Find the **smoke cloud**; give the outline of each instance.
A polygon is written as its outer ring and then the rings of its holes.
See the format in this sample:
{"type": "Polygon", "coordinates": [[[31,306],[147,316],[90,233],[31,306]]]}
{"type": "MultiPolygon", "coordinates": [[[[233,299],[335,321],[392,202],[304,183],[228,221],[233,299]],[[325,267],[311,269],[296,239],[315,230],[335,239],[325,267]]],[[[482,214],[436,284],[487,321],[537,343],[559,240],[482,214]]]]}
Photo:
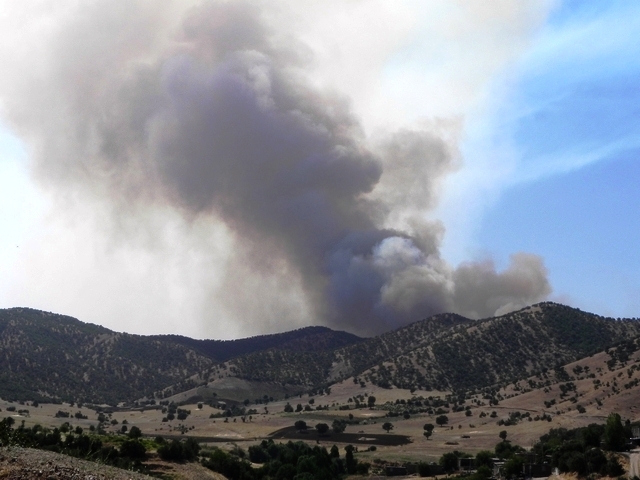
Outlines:
{"type": "Polygon", "coordinates": [[[303,323],[321,323],[363,334],[378,333],[436,313],[450,311],[476,318],[502,313],[544,299],[551,291],[542,259],[531,254],[514,254],[507,269],[499,273],[491,262],[467,263],[455,268],[440,257],[439,246],[444,230],[440,223],[425,220],[425,214],[436,205],[441,180],[461,164],[453,141],[432,124],[367,138],[347,99],[338,93],[320,88],[309,78],[313,59],[308,47],[270,27],[267,10],[255,3],[217,2],[187,8],[177,2],[161,8],[156,2],[91,2],[67,18],[40,59],[40,68],[18,84],[4,85],[4,116],[31,147],[37,177],[56,191],[109,206],[113,223],[129,225],[117,231],[120,243],[147,226],[145,211],[160,206],[178,212],[188,225],[206,221],[222,222],[234,240],[222,281],[217,275],[215,288],[203,278],[202,291],[212,290],[238,322],[286,323],[298,314],[307,317],[303,323]]]}

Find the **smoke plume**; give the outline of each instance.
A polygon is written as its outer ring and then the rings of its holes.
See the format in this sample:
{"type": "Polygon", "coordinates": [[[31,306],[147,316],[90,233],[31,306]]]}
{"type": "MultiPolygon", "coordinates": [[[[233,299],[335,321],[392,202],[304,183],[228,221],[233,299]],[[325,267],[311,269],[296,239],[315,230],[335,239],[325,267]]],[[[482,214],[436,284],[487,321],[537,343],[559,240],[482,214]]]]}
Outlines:
{"type": "Polygon", "coordinates": [[[204,218],[223,223],[233,236],[233,249],[218,296],[238,321],[283,321],[301,311],[310,317],[305,323],[322,323],[363,334],[378,333],[436,313],[450,311],[473,317],[484,317],[511,310],[545,298],[551,292],[542,260],[532,254],[515,254],[506,270],[498,273],[491,262],[467,263],[453,269],[438,253],[444,227],[423,217],[437,202],[438,187],[443,177],[460,165],[455,144],[438,133],[434,125],[405,129],[369,140],[351,110],[348,100],[336,92],[320,89],[308,78],[313,56],[303,44],[270,28],[258,3],[216,2],[190,8],[158,7],[156,2],[89,2],[67,20],[43,55],[40,69],[18,85],[4,86],[4,111],[9,123],[32,147],[36,176],[55,189],[108,204],[113,218],[140,218],[151,205],[166,205],[191,223],[204,218]],[[287,296],[295,290],[302,299],[287,296]]]}

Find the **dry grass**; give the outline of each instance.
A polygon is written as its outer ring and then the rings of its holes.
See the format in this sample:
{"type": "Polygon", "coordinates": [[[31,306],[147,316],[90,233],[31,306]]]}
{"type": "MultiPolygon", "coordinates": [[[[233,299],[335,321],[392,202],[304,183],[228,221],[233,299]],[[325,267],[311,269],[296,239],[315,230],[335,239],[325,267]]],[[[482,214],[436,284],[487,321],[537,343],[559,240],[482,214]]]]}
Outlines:
{"type": "MultiPolygon", "coordinates": [[[[625,419],[640,420],[637,402],[640,391],[638,387],[625,390],[622,385],[640,376],[640,371],[633,371],[631,377],[626,373],[629,366],[638,362],[637,356],[632,358],[628,365],[609,371],[606,364],[610,357],[603,352],[566,366],[566,371],[574,377],[573,368],[577,366],[588,367],[602,386],[597,389],[593,378],[575,378],[576,391],[561,400],[559,384],[524,392],[513,384],[501,389],[500,394],[505,398],[496,406],[478,406],[470,401],[472,416],[468,417],[463,412],[449,413],[449,425],[443,428],[437,427],[429,441],[423,435],[423,424],[435,422],[435,416],[420,414],[406,420],[399,417],[385,418],[385,411],[376,409],[338,410],[337,406],[347,404],[349,399],[357,395],[375,396],[377,405],[418,395],[429,396],[444,396],[447,392],[412,392],[400,389],[384,389],[368,384],[363,388],[349,379],[332,386],[331,393],[314,397],[314,407],[329,405],[329,410],[295,413],[283,413],[286,403],[306,405],[310,399],[307,394],[267,404],[265,412],[264,405],[249,405],[259,411],[244,422],[238,417],[225,422],[222,418],[211,419],[210,415],[221,411],[205,405],[199,410],[195,404],[181,406],[192,411],[185,421],[162,422],[162,411],[150,409],[116,412],[111,415],[119,423],[106,429],[111,432],[117,432],[126,418],[129,428],[135,424],[147,435],[180,435],[180,426],[187,429],[187,435],[217,438],[216,446],[230,448],[237,445],[245,448],[268,437],[273,431],[292,425],[296,420],[303,419],[311,426],[321,422],[330,424],[335,418],[345,418],[350,414],[363,423],[347,427],[348,431],[381,434],[384,421],[391,421],[395,427],[391,433],[410,436],[413,440],[411,444],[398,447],[381,446],[374,452],[360,453],[361,457],[406,460],[435,460],[444,453],[455,449],[472,453],[493,448],[499,440],[499,431],[508,431],[508,439],[525,447],[530,447],[552,427],[574,428],[594,423],[603,423],[610,412],[616,411],[625,419]],[[523,421],[513,426],[501,426],[496,423],[516,410],[530,413],[532,417],[551,412],[552,421],[523,421]],[[548,409],[543,403],[556,399],[556,404],[548,409]],[[580,403],[587,411],[583,414],[578,413],[576,407],[580,403]],[[613,381],[618,383],[620,391],[613,393],[613,381]],[[497,419],[487,415],[496,410],[497,419]],[[575,395],[577,402],[573,404],[569,398],[575,395]],[[479,418],[480,412],[485,412],[487,417],[479,418]]],[[[58,426],[66,421],[86,429],[97,424],[97,414],[92,410],[64,405],[43,404],[38,408],[13,404],[18,409],[28,408],[31,416],[23,417],[5,410],[9,403],[0,400],[1,416],[10,414],[19,422],[23,420],[28,427],[37,423],[49,426],[58,426]],[[65,410],[73,414],[79,410],[90,418],[84,420],[53,417],[58,410],[65,410]]],[[[253,385],[249,382],[226,380],[217,387],[225,387],[239,398],[256,398],[250,395],[266,390],[268,384],[253,385]]],[[[329,446],[333,444],[330,436],[321,442],[329,446]]],[[[520,386],[527,386],[527,381],[521,381],[520,386]]],[[[542,377],[531,377],[539,382],[542,377]]],[[[487,401],[476,397],[481,403],[487,401]]]]}

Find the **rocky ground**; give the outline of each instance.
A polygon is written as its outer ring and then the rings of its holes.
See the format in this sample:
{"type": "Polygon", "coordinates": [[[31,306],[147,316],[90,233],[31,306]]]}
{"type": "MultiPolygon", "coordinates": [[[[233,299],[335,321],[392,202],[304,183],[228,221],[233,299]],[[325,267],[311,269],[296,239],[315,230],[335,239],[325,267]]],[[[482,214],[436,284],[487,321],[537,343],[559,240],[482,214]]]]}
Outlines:
{"type": "MultiPolygon", "coordinates": [[[[0,447],[0,480],[135,480],[152,479],[153,477],[134,472],[124,470],[98,463],[82,460],[72,457],[43,450],[15,447],[0,447]]],[[[192,463],[176,463],[164,462],[153,455],[145,464],[155,475],[174,480],[227,480],[224,476],[205,468],[196,462],[192,463]]]]}
{"type": "Polygon", "coordinates": [[[42,450],[14,447],[2,447],[0,451],[0,479],[5,480],[137,480],[150,479],[151,477],[101,464],[82,460],[71,457],[42,450]]]}

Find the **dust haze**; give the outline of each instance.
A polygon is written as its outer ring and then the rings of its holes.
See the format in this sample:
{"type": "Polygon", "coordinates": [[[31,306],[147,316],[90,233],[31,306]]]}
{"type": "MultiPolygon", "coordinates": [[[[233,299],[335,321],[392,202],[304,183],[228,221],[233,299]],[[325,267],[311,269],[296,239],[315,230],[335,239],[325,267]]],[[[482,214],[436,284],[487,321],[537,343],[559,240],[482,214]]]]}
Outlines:
{"type": "MultiPolygon", "coordinates": [[[[341,92],[321,87],[313,79],[314,54],[302,41],[275,28],[267,2],[216,2],[194,5],[181,2],[93,2],[61,12],[57,27],[49,27],[47,45],[18,48],[9,65],[21,73],[1,82],[4,121],[27,143],[36,179],[64,202],[91,205],[105,217],[103,234],[116,244],[139,241],[140,235],[153,239],[156,222],[149,221],[152,212],[164,209],[180,217],[181,235],[198,239],[189,243],[200,255],[223,250],[225,261],[211,266],[212,274],[199,268],[192,298],[187,295],[182,301],[197,301],[205,322],[216,322],[216,315],[225,315],[252,334],[316,323],[365,335],[376,334],[437,313],[454,312],[475,318],[504,313],[547,298],[551,291],[542,259],[532,254],[515,253],[505,271],[498,271],[489,260],[452,267],[442,258],[438,249],[445,231],[441,223],[428,216],[437,203],[441,180],[463,163],[447,125],[431,122],[367,137],[348,100],[341,92]],[[221,226],[230,240],[224,248],[216,238],[207,239],[205,224],[221,226]]],[[[154,251],[154,242],[149,239],[144,248],[154,251]]]]}

